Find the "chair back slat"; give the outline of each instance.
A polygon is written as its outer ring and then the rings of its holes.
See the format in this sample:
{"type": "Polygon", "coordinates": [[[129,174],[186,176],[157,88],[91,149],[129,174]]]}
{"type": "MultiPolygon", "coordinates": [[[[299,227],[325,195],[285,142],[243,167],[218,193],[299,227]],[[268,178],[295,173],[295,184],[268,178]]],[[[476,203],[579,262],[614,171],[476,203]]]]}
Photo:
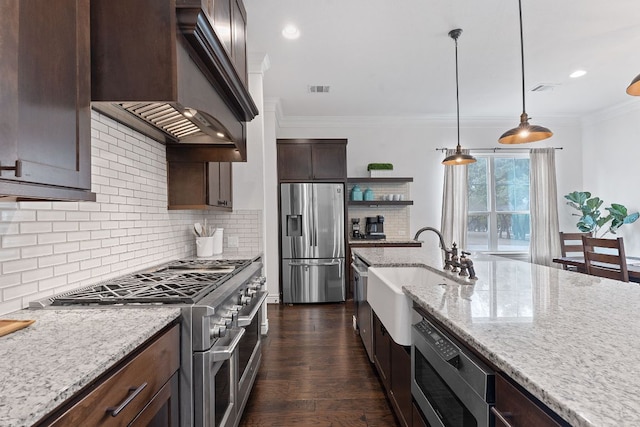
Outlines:
{"type": "Polygon", "coordinates": [[[629,281],[623,238],[611,239],[592,238],[587,236],[582,236],[585,265],[587,274],[619,280],[626,282],[629,281]]]}
{"type": "MultiPolygon", "coordinates": [[[[561,251],[562,257],[575,256],[583,256],[583,251],[582,236],[590,236],[590,233],[570,233],[560,232],[560,241],[561,251]]],[[[578,268],[564,264],[562,264],[563,269],[568,270],[576,271],[578,268]]]]}

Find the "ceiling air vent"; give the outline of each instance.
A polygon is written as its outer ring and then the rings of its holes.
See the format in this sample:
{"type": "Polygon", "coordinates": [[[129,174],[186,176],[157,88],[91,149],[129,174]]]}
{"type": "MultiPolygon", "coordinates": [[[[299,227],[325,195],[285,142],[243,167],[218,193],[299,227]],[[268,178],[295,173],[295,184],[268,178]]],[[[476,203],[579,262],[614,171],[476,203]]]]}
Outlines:
{"type": "Polygon", "coordinates": [[[330,86],[326,85],[309,85],[308,88],[308,92],[311,93],[329,93],[330,89],[330,86]]]}
{"type": "Polygon", "coordinates": [[[531,89],[531,92],[538,92],[553,91],[558,84],[548,83],[542,83],[535,86],[531,89]]]}

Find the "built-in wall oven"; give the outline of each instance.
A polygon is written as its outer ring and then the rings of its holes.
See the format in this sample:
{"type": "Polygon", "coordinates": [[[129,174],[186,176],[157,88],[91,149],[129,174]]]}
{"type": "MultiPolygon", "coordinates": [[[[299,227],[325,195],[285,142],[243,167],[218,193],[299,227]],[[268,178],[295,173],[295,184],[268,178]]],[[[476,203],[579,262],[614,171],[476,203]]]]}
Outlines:
{"type": "Polygon", "coordinates": [[[426,318],[422,317],[420,321],[414,324],[412,328],[412,381],[411,388],[413,397],[431,427],[487,427],[492,425],[490,410],[494,402],[495,391],[493,371],[461,344],[426,318]]]}

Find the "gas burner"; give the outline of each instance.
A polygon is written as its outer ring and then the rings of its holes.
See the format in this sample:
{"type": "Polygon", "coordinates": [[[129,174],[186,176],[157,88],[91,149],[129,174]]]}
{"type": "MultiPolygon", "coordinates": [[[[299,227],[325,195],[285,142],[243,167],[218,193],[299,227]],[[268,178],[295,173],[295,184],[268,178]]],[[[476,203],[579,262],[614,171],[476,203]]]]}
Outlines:
{"type": "Polygon", "coordinates": [[[104,305],[127,304],[171,304],[186,303],[191,304],[197,301],[203,296],[214,290],[232,276],[227,273],[164,270],[159,272],[143,273],[137,273],[108,281],[89,287],[58,296],[53,300],[52,305],[57,306],[62,306],[80,304],[89,305],[93,304],[104,305]]]}
{"type": "Polygon", "coordinates": [[[200,270],[233,269],[238,269],[246,266],[251,263],[251,259],[239,259],[235,260],[221,259],[212,260],[206,259],[186,259],[184,260],[178,260],[167,264],[166,268],[171,269],[196,269],[200,270]]]}

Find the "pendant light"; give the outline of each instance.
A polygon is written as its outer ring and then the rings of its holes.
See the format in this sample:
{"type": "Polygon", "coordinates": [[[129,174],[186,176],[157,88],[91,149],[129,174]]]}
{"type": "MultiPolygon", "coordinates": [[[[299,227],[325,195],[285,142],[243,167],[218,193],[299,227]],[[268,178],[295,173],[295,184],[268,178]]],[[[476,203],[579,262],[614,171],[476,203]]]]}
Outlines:
{"type": "Polygon", "coordinates": [[[627,94],[634,96],[640,96],[640,75],[636,76],[626,90],[627,94]]]}
{"type": "Polygon", "coordinates": [[[520,124],[515,128],[509,130],[500,136],[498,142],[504,144],[515,144],[533,142],[549,138],[554,134],[546,127],[529,124],[529,118],[525,110],[525,88],[524,65],[524,58],[522,13],[521,0],[519,0],[519,13],[520,33],[521,55],[522,81],[522,113],[520,117],[520,124]]]}
{"type": "Polygon", "coordinates": [[[457,39],[463,31],[460,29],[454,29],[447,34],[455,41],[455,55],[456,77],[456,94],[457,116],[457,144],[455,153],[445,158],[442,162],[443,165],[462,165],[476,162],[476,159],[471,155],[463,153],[460,143],[460,124],[459,101],[458,69],[457,39]]]}

